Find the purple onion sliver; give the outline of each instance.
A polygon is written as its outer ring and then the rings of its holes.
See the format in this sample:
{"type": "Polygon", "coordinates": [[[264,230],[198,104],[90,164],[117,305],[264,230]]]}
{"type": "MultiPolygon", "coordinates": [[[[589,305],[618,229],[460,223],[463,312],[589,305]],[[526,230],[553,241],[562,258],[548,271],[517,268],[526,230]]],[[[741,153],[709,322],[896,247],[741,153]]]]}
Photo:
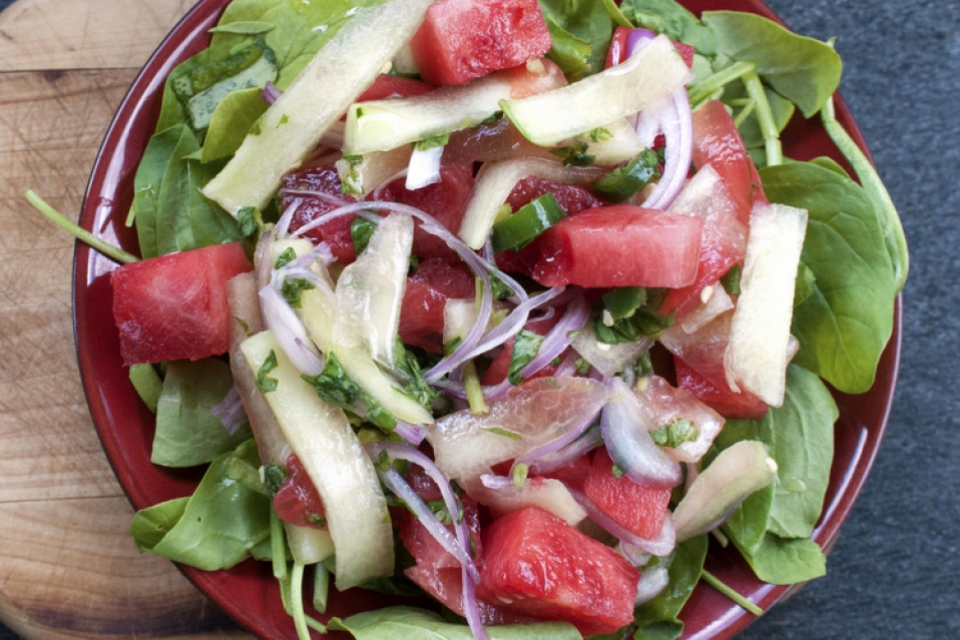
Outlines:
{"type": "MultiPolygon", "coordinates": [[[[441,492],[447,511],[453,522],[461,521],[459,502],[447,478],[430,458],[418,450],[410,446],[387,442],[372,442],[365,445],[369,454],[375,458],[381,451],[385,451],[391,459],[402,459],[421,467],[424,471],[437,485],[441,492]]],[[[465,527],[458,526],[456,539],[461,548],[463,557],[459,554],[453,553],[475,579],[479,580],[479,573],[469,553],[469,536],[465,527]]],[[[430,515],[439,523],[439,521],[431,510],[430,515]]]]}
{"type": "Polygon", "coordinates": [[[630,56],[634,53],[641,47],[656,38],[656,34],[652,31],[645,29],[632,29],[627,36],[627,45],[625,53],[625,58],[630,56]]]}
{"type": "Polygon", "coordinates": [[[280,293],[270,285],[260,288],[259,297],[264,323],[267,328],[272,330],[281,348],[297,369],[306,375],[317,376],[323,369],[323,360],[313,348],[302,322],[280,293]]]}
{"type": "Polygon", "coordinates": [[[289,233],[289,227],[293,217],[304,200],[301,198],[296,198],[291,203],[284,211],[278,221],[275,228],[275,233],[278,238],[285,238],[289,233]]]}
{"type": "Polygon", "coordinates": [[[393,430],[396,433],[417,447],[426,437],[426,432],[422,426],[413,424],[396,418],[396,425],[393,430]]]}
{"type": "Polygon", "coordinates": [[[267,104],[272,105],[282,94],[273,82],[267,81],[261,93],[262,98],[267,104]]]}
{"type": "Polygon", "coordinates": [[[476,594],[476,582],[465,566],[462,569],[462,604],[464,611],[464,615],[473,634],[476,640],[488,640],[488,635],[483,625],[481,614],[478,605],[476,594]]]}
{"type": "Polygon", "coordinates": [[[386,471],[377,470],[382,481],[396,496],[402,500],[440,545],[453,556],[466,568],[468,564],[476,571],[476,567],[466,550],[457,539],[446,527],[413,489],[400,475],[393,467],[386,471]]]}
{"type": "Polygon", "coordinates": [[[672,518],[668,511],[665,515],[663,526],[657,538],[653,540],[649,540],[642,538],[617,522],[600,509],[595,503],[582,493],[574,489],[567,487],[571,495],[584,509],[596,524],[625,544],[627,544],[657,556],[666,556],[674,549],[676,540],[675,529],[672,518]]]}
{"type": "Polygon", "coordinates": [[[686,88],[682,87],[666,99],[667,104],[660,107],[654,105],[653,109],[663,109],[662,118],[662,126],[666,141],[665,165],[663,174],[649,198],[643,203],[643,207],[660,210],[665,210],[670,206],[684,186],[692,160],[693,135],[692,130],[692,118],[686,88]]]}
{"type": "Polygon", "coordinates": [[[222,400],[211,408],[211,414],[218,418],[225,429],[231,435],[235,434],[248,420],[239,393],[233,384],[229,389],[222,400]]]}
{"type": "Polygon", "coordinates": [[[511,468],[511,476],[513,475],[513,471],[518,464],[525,464],[529,467],[533,462],[545,456],[554,454],[571,444],[587,431],[596,418],[596,414],[592,415],[581,424],[570,430],[558,438],[541,446],[528,450],[516,458],[511,468]]]}
{"type": "Polygon", "coordinates": [[[603,441],[599,428],[592,429],[588,428],[581,437],[576,439],[564,447],[554,452],[543,455],[537,459],[532,460],[528,465],[528,475],[542,475],[567,465],[578,459],[599,445],[603,441]]]}

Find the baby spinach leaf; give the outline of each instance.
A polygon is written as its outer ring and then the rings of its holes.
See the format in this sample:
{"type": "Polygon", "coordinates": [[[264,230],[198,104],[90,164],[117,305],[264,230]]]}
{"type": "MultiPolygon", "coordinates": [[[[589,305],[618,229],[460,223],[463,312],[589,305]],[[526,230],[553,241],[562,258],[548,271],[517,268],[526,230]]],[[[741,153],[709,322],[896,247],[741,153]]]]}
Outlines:
{"type": "Polygon", "coordinates": [[[820,111],[838,86],[842,67],[840,57],[832,47],[820,41],[795,34],[766,18],[752,13],[728,11],[714,11],[702,13],[703,23],[711,28],[716,37],[718,51],[733,60],[754,62],[757,66],[756,71],[764,83],[798,106],[803,114],[808,118],[820,111]]]}
{"type": "Polygon", "coordinates": [[[208,31],[211,33],[229,33],[239,35],[253,35],[265,33],[271,31],[275,25],[267,22],[239,22],[223,23],[221,20],[221,24],[208,31]]]}
{"type": "Polygon", "coordinates": [[[229,459],[235,458],[255,469],[260,466],[255,440],[248,440],[234,451],[221,455],[212,462],[192,496],[162,503],[138,512],[131,523],[130,530],[140,551],[150,551],[162,557],[204,570],[218,570],[230,568],[250,555],[255,548],[260,557],[265,549],[260,545],[269,537],[270,498],[229,478],[227,471],[229,459]]]}
{"type": "Polygon", "coordinates": [[[182,124],[162,131],[151,137],[137,170],[134,181],[134,196],[127,222],[128,226],[135,221],[142,258],[154,257],[158,255],[156,232],[157,220],[159,213],[159,199],[160,187],[168,166],[182,134],[182,124]]]}
{"type": "MultiPolygon", "coordinates": [[[[468,626],[449,622],[432,612],[410,607],[396,606],[357,614],[344,619],[332,618],[328,624],[328,629],[350,632],[356,640],[390,640],[420,638],[430,638],[434,640],[472,640],[474,636],[468,626]]],[[[571,624],[562,622],[488,626],[487,631],[491,640],[580,640],[581,636],[571,624]]]]}
{"type": "Polygon", "coordinates": [[[665,33],[673,40],[682,42],[694,46],[700,54],[711,56],[717,51],[717,39],[711,28],[697,19],[695,15],[674,0],[623,0],[620,6],[622,14],[638,26],[660,33],[665,33]]]}
{"type": "Polygon", "coordinates": [[[747,553],[740,549],[751,568],[760,580],[773,584],[792,584],[822,577],[826,572],[826,559],[818,544],[809,539],[786,539],[768,532],[759,548],[752,553],[747,553]]]}
{"type": "Polygon", "coordinates": [[[770,408],[769,417],[776,439],[774,457],[778,466],[778,476],[767,530],[783,538],[809,538],[821,513],[833,456],[833,426],[840,413],[829,391],[818,376],[792,363],[788,368],[786,390],[783,406],[770,408]]]}
{"type": "Polygon", "coordinates": [[[615,25],[607,9],[602,2],[594,0],[540,0],[540,6],[554,42],[546,57],[557,62],[571,80],[579,79],[582,75],[599,72],[603,69],[607,52],[615,25]]]}
{"type": "Polygon", "coordinates": [[[253,125],[267,109],[269,105],[261,98],[261,88],[253,87],[231,92],[218,103],[211,117],[202,149],[201,162],[206,163],[233,155],[241,144],[247,133],[253,125]]]}
{"type": "Polygon", "coordinates": [[[808,209],[809,219],[801,260],[813,273],[812,293],[795,309],[792,330],[801,345],[795,363],[819,375],[841,391],[848,393],[863,393],[872,386],[878,362],[892,332],[895,283],[889,256],[872,203],[857,184],[831,170],[809,163],[790,163],[760,170],[766,194],[771,201],[808,209]]]}
{"type": "Polygon", "coordinates": [[[653,599],[643,604],[636,610],[635,619],[638,628],[634,636],[635,640],[658,640],[662,638],[676,638],[682,633],[683,625],[677,617],[699,581],[708,547],[707,535],[702,535],[687,540],[677,545],[671,554],[663,558],[653,558],[649,566],[668,566],[669,583],[666,589],[653,599]]]}
{"type": "Polygon", "coordinates": [[[156,249],[158,255],[240,240],[240,235],[236,220],[201,193],[201,188],[216,174],[220,167],[215,163],[204,165],[198,161],[186,157],[200,149],[197,138],[187,125],[177,125],[180,137],[168,160],[167,167],[159,187],[155,225],[156,249]]]}
{"type": "Polygon", "coordinates": [[[210,47],[214,56],[223,57],[239,45],[256,37],[262,37],[275,56],[279,73],[275,83],[281,90],[286,88],[319,49],[334,35],[350,16],[355,8],[380,4],[382,0],[325,0],[321,2],[290,2],[286,0],[234,0],[226,8],[219,24],[226,25],[233,23],[269,23],[274,27],[265,33],[255,35],[224,32],[214,33],[210,47]]]}
{"type": "Polygon", "coordinates": [[[157,407],[157,430],[154,436],[150,461],[165,467],[190,467],[208,462],[228,451],[232,451],[242,442],[250,438],[250,427],[246,424],[231,436],[224,428],[219,419],[209,411],[223,399],[233,382],[233,378],[230,374],[230,364],[215,358],[193,361],[179,360],[168,365],[157,407]]]}

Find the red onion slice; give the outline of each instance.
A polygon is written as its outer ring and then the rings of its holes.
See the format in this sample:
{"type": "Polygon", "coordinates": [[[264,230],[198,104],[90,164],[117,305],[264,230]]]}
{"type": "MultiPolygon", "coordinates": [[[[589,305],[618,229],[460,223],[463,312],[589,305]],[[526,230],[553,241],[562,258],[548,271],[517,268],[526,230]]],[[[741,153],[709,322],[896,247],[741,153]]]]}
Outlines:
{"type": "Polygon", "coordinates": [[[553,452],[545,453],[539,457],[530,461],[528,465],[528,474],[533,475],[542,475],[567,465],[578,459],[602,443],[601,433],[599,427],[592,428],[588,427],[577,439],[553,452]]]}
{"type": "Polygon", "coordinates": [[[271,81],[267,81],[261,93],[261,96],[268,105],[272,105],[282,94],[278,87],[271,81]]]}
{"type": "Polygon", "coordinates": [[[610,378],[610,383],[617,397],[604,407],[601,418],[601,429],[608,452],[612,459],[628,478],[640,484],[657,487],[675,487],[684,480],[680,464],[671,458],[653,441],[649,431],[657,427],[653,413],[643,405],[630,388],[620,378],[610,378]]]}
{"type": "Polygon", "coordinates": [[[226,431],[233,436],[248,420],[240,395],[235,386],[232,384],[222,400],[211,408],[211,413],[220,420],[226,431]]]}
{"type": "MultiPolygon", "coordinates": [[[[686,88],[682,87],[663,100],[642,110],[638,115],[637,130],[641,143],[649,148],[653,146],[656,136],[662,133],[666,141],[665,164],[663,173],[652,193],[642,204],[646,208],[661,210],[668,208],[682,188],[688,173],[692,158],[693,135],[692,130],[692,117],[686,88]]],[[[653,32],[645,29],[636,29],[631,31],[627,38],[626,57],[631,56],[656,37],[653,32]]]]}
{"type": "Polygon", "coordinates": [[[269,285],[260,289],[259,296],[261,310],[265,326],[273,331],[283,351],[298,370],[307,375],[314,376],[319,374],[323,369],[324,362],[318,351],[314,348],[302,322],[280,293],[273,286],[269,285]]]}

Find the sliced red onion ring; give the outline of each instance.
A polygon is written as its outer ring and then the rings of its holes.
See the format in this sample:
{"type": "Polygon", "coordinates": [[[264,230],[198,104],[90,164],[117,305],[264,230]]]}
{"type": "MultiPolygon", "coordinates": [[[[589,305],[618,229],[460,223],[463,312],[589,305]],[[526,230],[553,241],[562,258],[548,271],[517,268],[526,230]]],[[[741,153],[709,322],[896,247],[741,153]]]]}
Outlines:
{"type": "Polygon", "coordinates": [[[302,322],[280,293],[272,286],[268,285],[260,289],[259,298],[265,326],[273,331],[283,351],[298,370],[307,375],[316,376],[323,370],[323,359],[312,345],[302,322]]]}
{"type": "Polygon", "coordinates": [[[220,420],[226,431],[233,436],[242,426],[248,422],[248,419],[238,391],[233,384],[229,389],[222,400],[211,408],[211,413],[220,420]]]}
{"type": "Polygon", "coordinates": [[[643,406],[629,387],[620,378],[610,378],[610,383],[617,397],[604,407],[601,418],[601,429],[607,450],[612,459],[628,478],[640,484],[658,487],[675,487],[684,480],[680,464],[668,456],[653,440],[648,431],[657,427],[652,413],[643,406]]]}
{"type": "Polygon", "coordinates": [[[424,471],[437,485],[440,490],[448,513],[456,526],[456,538],[451,534],[419,496],[393,468],[386,472],[379,472],[385,484],[409,506],[438,542],[458,560],[472,579],[479,580],[479,573],[469,552],[469,533],[465,519],[461,517],[459,503],[448,479],[430,458],[415,448],[400,444],[380,441],[367,443],[365,447],[371,458],[376,459],[383,451],[392,459],[400,459],[420,466],[424,471]]]}
{"type": "Polygon", "coordinates": [[[568,489],[574,498],[584,509],[596,524],[619,540],[624,545],[629,545],[650,554],[658,556],[665,556],[673,551],[676,541],[676,534],[672,518],[668,511],[665,515],[663,526],[657,538],[652,540],[642,538],[617,522],[604,512],[584,494],[569,487],[568,489]]]}
{"type": "MultiPolygon", "coordinates": [[[[354,202],[343,197],[316,190],[309,189],[289,188],[281,188],[279,192],[282,195],[290,195],[299,196],[302,198],[310,197],[338,207],[353,203],[354,202]]],[[[286,235],[289,228],[289,221],[284,230],[286,235]]],[[[281,224],[278,222],[278,228],[281,224]]]]}
{"type": "Polygon", "coordinates": [[[528,474],[533,475],[542,475],[567,465],[578,459],[599,445],[602,441],[601,433],[599,427],[587,428],[581,436],[568,444],[553,452],[546,453],[528,463],[528,474]]]}
{"type": "MultiPolygon", "coordinates": [[[[668,208],[682,188],[687,177],[692,159],[693,136],[691,112],[686,87],[682,87],[663,100],[642,110],[638,115],[636,128],[641,143],[649,148],[653,146],[656,136],[662,133],[666,140],[665,163],[663,174],[651,194],[642,204],[646,208],[661,210],[668,208]]],[[[626,58],[632,55],[657,36],[647,29],[635,29],[628,34],[626,58]]]]}
{"type": "Polygon", "coordinates": [[[468,570],[466,566],[462,566],[462,604],[464,611],[464,615],[473,634],[476,640],[488,640],[489,636],[484,628],[476,594],[476,582],[468,570]]]}
{"type": "Polygon", "coordinates": [[[273,82],[267,81],[260,95],[267,104],[272,105],[282,94],[282,93],[273,82]]]}
{"type": "Polygon", "coordinates": [[[417,425],[394,418],[396,419],[396,425],[392,431],[417,447],[426,437],[426,431],[421,425],[417,425]]]}
{"type": "MultiPolygon", "coordinates": [[[[572,333],[580,329],[589,318],[590,308],[586,301],[582,298],[577,298],[569,304],[566,312],[554,327],[544,337],[537,354],[520,372],[521,378],[528,378],[538,372],[551,362],[560,356],[569,346],[572,340],[572,333]]],[[[515,386],[506,378],[500,384],[484,389],[484,397],[489,400],[501,397],[515,386]]]]}
{"type": "Polygon", "coordinates": [[[399,203],[378,201],[364,201],[346,205],[320,216],[297,230],[294,235],[301,235],[335,218],[346,215],[361,215],[372,210],[405,213],[420,221],[422,230],[443,240],[467,265],[483,284],[480,312],[474,327],[453,353],[443,359],[424,374],[424,379],[432,385],[468,360],[501,344],[518,332],[526,322],[530,311],[561,294],[563,287],[551,289],[531,299],[520,284],[489,261],[482,258],[431,216],[419,209],[399,203]],[[496,277],[515,292],[518,304],[505,320],[487,334],[483,335],[492,310],[491,275],[496,277]]]}

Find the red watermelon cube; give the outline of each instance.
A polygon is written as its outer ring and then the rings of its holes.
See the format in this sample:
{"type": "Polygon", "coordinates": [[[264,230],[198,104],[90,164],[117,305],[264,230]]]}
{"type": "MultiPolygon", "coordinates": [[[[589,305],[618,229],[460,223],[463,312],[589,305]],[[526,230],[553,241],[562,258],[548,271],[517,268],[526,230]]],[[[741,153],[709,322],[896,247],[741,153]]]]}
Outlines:
{"type": "Polygon", "coordinates": [[[252,266],[240,243],[229,243],[155,257],[119,267],[111,274],[114,318],[120,334],[121,355],[126,365],[184,359],[195,360],[224,353],[229,350],[229,313],[225,283],[238,274],[252,270],[252,266]]]}
{"type": "Polygon", "coordinates": [[[552,41],[537,0],[444,0],[431,6],[422,25],[411,42],[413,57],[424,80],[435,85],[459,85],[497,70],[523,65],[528,59],[542,56],[550,49],[552,41]]]}

